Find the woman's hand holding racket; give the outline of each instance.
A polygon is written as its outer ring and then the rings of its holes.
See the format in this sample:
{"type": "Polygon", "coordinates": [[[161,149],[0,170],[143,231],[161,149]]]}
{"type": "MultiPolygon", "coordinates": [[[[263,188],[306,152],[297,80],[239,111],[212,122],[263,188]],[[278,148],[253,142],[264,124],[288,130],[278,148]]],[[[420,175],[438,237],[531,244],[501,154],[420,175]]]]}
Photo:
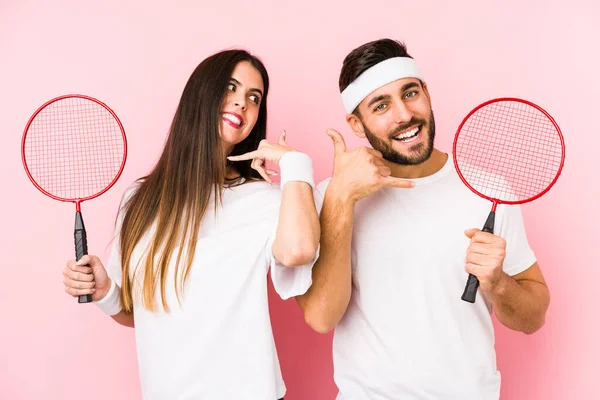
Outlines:
{"type": "MultiPolygon", "coordinates": [[[[22,160],[27,175],[36,188],[53,200],[75,203],[75,219],[73,237],[76,259],[80,261],[86,258],[88,251],[86,230],[81,209],[81,203],[95,198],[103,194],[115,184],[123,170],[127,155],[127,143],[124,129],[116,114],[107,105],[92,97],[81,95],[65,95],[50,100],[37,109],[29,120],[24,130],[22,142],[22,160]]],[[[100,295],[104,286],[104,281],[94,283],[94,275],[88,273],[98,267],[91,265],[87,268],[80,262],[76,269],[71,268],[72,273],[65,277],[68,292],[77,297],[79,303],[90,303],[100,295]]],[[[103,266],[100,271],[106,276],[103,266]]]]}
{"type": "Polygon", "coordinates": [[[63,271],[63,282],[65,286],[65,291],[73,297],[77,297],[85,295],[91,295],[93,301],[97,301],[103,299],[109,291],[111,281],[102,263],[98,257],[91,255],[85,255],[79,261],[73,260],[69,260],[63,271]]]}

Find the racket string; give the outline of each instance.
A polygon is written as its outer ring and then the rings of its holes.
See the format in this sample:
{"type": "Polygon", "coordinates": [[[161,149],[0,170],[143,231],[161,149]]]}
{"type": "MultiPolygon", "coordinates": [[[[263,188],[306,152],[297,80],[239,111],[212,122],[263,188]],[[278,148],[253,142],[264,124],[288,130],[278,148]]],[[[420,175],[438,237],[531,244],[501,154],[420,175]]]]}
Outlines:
{"type": "Polygon", "coordinates": [[[524,201],[533,197],[544,191],[555,179],[562,163],[563,153],[562,143],[556,127],[546,115],[536,108],[525,103],[513,101],[500,101],[491,103],[475,111],[464,123],[457,137],[455,157],[461,174],[474,189],[487,196],[505,201],[524,201]]]}
{"type": "Polygon", "coordinates": [[[54,196],[65,199],[85,198],[103,191],[116,177],[122,165],[125,149],[123,134],[120,125],[112,114],[101,105],[91,100],[71,97],[56,101],[48,105],[37,114],[28,129],[24,150],[27,166],[32,177],[41,188],[54,196]]]}

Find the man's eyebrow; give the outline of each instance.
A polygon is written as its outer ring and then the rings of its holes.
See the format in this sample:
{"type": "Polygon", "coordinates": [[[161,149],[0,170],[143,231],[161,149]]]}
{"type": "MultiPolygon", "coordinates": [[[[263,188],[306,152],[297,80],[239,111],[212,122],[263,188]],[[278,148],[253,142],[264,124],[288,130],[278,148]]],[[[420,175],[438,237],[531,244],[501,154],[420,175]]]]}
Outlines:
{"type": "Polygon", "coordinates": [[[380,101],[390,98],[390,96],[386,94],[384,94],[375,97],[368,102],[367,107],[371,107],[374,104],[380,101]]]}

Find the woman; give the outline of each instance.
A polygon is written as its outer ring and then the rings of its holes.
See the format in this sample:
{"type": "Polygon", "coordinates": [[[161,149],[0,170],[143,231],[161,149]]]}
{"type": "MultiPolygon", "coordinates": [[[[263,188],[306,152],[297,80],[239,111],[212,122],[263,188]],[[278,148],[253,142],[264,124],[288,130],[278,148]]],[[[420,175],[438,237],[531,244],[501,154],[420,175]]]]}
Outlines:
{"type": "Polygon", "coordinates": [[[268,75],[261,61],[243,50],[227,50],[203,60],[192,74],[183,92],[163,153],[152,172],[138,181],[126,192],[118,218],[112,253],[106,269],[96,256],[86,256],[76,263],[71,259],[63,272],[66,291],[73,296],[91,293],[95,304],[121,324],[134,327],[143,399],[280,399],[285,392],[269,318],[266,277],[269,267],[276,292],[285,299],[305,293],[310,286],[312,265],[317,257],[320,229],[312,193],[313,182],[312,163],[309,157],[290,148],[282,135],[277,144],[266,142],[268,75]],[[274,171],[266,169],[265,161],[278,163],[281,176],[281,190],[270,181],[274,171]]]}

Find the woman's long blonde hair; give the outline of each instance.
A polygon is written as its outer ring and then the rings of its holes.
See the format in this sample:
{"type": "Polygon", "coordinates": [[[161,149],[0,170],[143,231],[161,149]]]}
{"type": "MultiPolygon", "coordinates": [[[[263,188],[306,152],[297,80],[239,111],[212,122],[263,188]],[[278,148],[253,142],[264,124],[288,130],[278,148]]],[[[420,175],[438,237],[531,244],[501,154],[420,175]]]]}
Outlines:
{"type": "MultiPolygon", "coordinates": [[[[122,219],[119,236],[123,278],[121,292],[122,307],[125,312],[133,312],[133,276],[143,273],[141,304],[148,310],[156,311],[156,291],[159,286],[163,309],[169,311],[166,299],[166,285],[169,264],[176,253],[175,272],[175,288],[179,301],[183,285],[189,274],[193,260],[201,222],[210,204],[211,195],[215,192],[215,212],[220,201],[228,163],[224,157],[219,132],[221,110],[228,85],[234,69],[239,62],[248,61],[258,70],[263,79],[264,93],[260,105],[258,119],[249,136],[233,148],[232,155],[242,154],[256,149],[266,135],[267,113],[268,74],[262,62],[256,57],[244,50],[228,50],[214,54],[200,63],[190,77],[184,89],[170,129],[162,155],[150,174],[140,179],[136,190],[124,204],[121,211],[122,219]],[[133,265],[132,255],[137,245],[151,228],[155,228],[143,257],[133,265]]],[[[235,169],[242,179],[261,179],[260,175],[250,167],[251,161],[235,163],[235,169]]]]}

